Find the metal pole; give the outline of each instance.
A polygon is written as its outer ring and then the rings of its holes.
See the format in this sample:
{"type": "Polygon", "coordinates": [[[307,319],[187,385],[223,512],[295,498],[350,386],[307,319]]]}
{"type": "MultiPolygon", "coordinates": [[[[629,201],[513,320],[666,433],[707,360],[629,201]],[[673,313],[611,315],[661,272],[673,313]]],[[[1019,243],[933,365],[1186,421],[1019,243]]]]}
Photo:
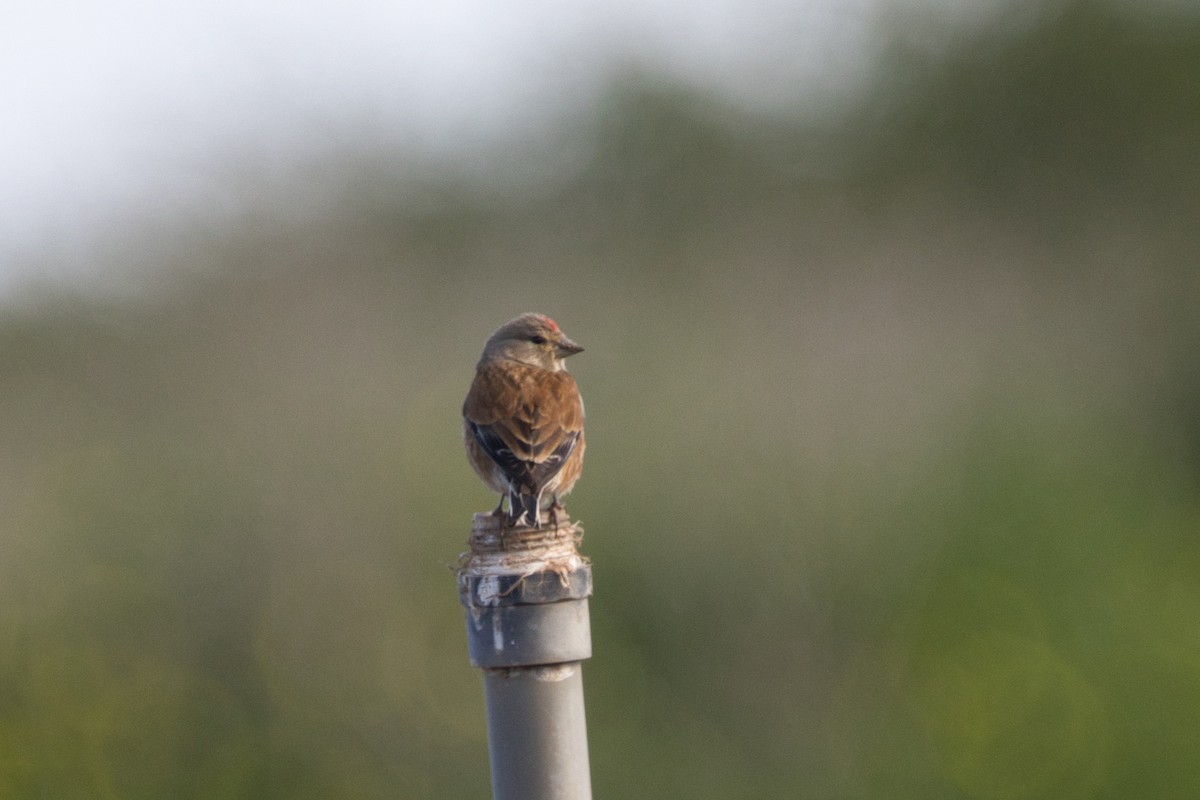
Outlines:
{"type": "Polygon", "coordinates": [[[469,551],[458,572],[460,597],[465,607],[470,663],[482,669],[494,800],[590,800],[591,792],[581,668],[583,660],[591,656],[588,598],[592,592],[591,566],[576,551],[581,532],[575,524],[544,519],[542,528],[501,529],[501,519],[491,514],[474,515],[469,551]]]}

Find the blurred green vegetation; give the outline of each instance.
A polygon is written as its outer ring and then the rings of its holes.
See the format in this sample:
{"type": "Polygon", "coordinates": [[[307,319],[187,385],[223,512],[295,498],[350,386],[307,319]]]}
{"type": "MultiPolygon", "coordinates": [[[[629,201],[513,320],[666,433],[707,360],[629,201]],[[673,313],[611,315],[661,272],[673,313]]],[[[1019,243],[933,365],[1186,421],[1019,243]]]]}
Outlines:
{"type": "Polygon", "coordinates": [[[338,177],[303,189],[329,197],[318,216],[256,216],[232,227],[180,225],[166,241],[118,230],[96,258],[140,276],[144,291],[113,299],[48,292],[0,316],[0,499],[0,796],[8,798],[277,798],[487,797],[488,785],[480,680],[468,664],[452,570],[474,513],[494,502],[468,469],[459,444],[459,405],[484,336],[519,311],[547,311],[589,350],[572,364],[589,404],[589,465],[570,504],[595,564],[594,657],[585,668],[597,797],[1072,798],[1200,796],[1200,270],[1200,17],[1182,12],[1074,1],[1012,19],[937,50],[898,42],[877,93],[841,122],[750,115],[642,74],[619,79],[585,125],[541,144],[546,161],[577,166],[538,180],[411,182],[391,151],[334,153],[316,172],[338,177]]]}

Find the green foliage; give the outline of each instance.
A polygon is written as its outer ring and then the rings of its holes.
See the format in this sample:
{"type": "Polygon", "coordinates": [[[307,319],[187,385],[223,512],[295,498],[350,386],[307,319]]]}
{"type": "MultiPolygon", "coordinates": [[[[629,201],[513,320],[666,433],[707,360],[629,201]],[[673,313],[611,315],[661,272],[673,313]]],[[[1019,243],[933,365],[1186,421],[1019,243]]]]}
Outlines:
{"type": "MultiPolygon", "coordinates": [[[[1200,794],[1200,634],[1200,433],[1197,193],[1195,139],[1195,20],[1131,19],[1102,4],[1075,3],[1053,16],[902,75],[872,134],[742,116],[712,100],[631,80],[618,82],[586,131],[587,164],[546,184],[484,188],[406,185],[381,152],[345,154],[353,184],[312,189],[343,197],[318,218],[182,234],[155,275],[171,287],[117,302],[52,296],[0,318],[0,503],[0,795],[7,798],[486,797],[486,749],[479,678],[468,665],[452,570],[474,513],[494,503],[465,465],[458,410],[484,336],[516,312],[547,311],[589,349],[572,364],[588,401],[588,468],[569,504],[595,565],[594,656],[585,669],[597,797],[1122,798],[1200,794]]],[[[122,249],[122,258],[163,259],[161,245],[122,249]]]]}

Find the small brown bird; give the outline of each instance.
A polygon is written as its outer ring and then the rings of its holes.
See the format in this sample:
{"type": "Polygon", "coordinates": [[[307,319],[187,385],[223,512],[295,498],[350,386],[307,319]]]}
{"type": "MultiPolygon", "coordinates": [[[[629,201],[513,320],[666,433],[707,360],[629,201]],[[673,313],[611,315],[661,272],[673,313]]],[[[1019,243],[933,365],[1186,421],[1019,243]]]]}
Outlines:
{"type": "Polygon", "coordinates": [[[508,501],[507,525],[539,526],[543,495],[550,492],[552,509],[560,508],[559,497],[570,492],[581,473],[585,447],[583,402],[575,380],[567,371],[563,360],[584,350],[561,331],[555,321],[541,314],[525,313],[500,327],[488,338],[463,407],[465,445],[470,463],[487,486],[502,496],[494,514],[502,515],[505,497],[508,501]]]}

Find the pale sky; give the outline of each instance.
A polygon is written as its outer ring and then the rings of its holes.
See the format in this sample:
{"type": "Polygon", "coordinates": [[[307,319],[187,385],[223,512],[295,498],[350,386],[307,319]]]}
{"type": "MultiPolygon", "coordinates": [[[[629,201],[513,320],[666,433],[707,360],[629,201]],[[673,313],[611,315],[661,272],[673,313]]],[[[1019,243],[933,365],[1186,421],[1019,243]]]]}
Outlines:
{"type": "MultiPolygon", "coordinates": [[[[0,292],[30,259],[10,255],[86,249],[93,237],[130,216],[192,210],[221,193],[223,177],[211,167],[231,153],[283,170],[332,137],[353,138],[356,126],[373,126],[379,135],[450,155],[531,126],[552,124],[595,93],[605,72],[620,63],[638,62],[752,106],[785,102],[833,107],[867,82],[879,42],[875,33],[898,14],[922,13],[946,25],[953,0],[628,0],[535,2],[530,0],[340,0],[336,3],[274,0],[48,0],[10,5],[0,17],[0,292]]],[[[995,0],[971,0],[975,15],[995,0]]]]}

